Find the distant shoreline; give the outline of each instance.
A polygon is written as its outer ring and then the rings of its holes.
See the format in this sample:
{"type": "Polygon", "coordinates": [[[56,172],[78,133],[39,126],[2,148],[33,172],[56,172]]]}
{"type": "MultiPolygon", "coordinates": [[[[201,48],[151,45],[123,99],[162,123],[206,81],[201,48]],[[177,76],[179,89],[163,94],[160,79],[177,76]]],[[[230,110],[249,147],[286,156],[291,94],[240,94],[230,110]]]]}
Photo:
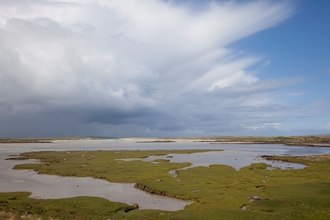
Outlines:
{"type": "Polygon", "coordinates": [[[231,136],[217,137],[200,137],[182,138],[178,137],[156,138],[140,138],[136,137],[130,138],[97,137],[78,137],[80,136],[72,137],[46,138],[26,138],[22,139],[0,138],[0,144],[7,144],[44,143],[55,143],[65,141],[71,142],[72,141],[104,141],[111,140],[127,142],[131,142],[143,144],[162,143],[169,143],[192,142],[204,142],[212,144],[281,144],[291,146],[321,147],[330,147],[330,135],[323,135],[321,136],[294,136],[286,137],[282,136],[274,137],[254,137],[250,136],[246,137],[231,136]]]}

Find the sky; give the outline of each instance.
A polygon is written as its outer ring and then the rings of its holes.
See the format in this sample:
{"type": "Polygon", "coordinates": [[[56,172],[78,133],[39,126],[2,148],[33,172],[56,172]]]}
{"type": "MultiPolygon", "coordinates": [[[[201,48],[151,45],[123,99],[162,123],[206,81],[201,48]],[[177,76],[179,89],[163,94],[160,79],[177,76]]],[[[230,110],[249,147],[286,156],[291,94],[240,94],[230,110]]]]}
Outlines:
{"type": "Polygon", "coordinates": [[[204,0],[6,0],[0,0],[0,137],[48,137],[81,136],[132,137],[177,137],[227,135],[248,136],[280,136],[330,134],[330,0],[204,0]]]}

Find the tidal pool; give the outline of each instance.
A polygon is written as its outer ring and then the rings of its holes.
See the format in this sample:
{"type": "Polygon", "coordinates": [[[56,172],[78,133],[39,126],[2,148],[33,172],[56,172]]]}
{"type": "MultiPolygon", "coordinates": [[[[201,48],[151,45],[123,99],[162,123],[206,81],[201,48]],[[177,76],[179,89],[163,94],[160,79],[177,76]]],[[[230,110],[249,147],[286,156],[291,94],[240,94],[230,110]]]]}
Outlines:
{"type": "Polygon", "coordinates": [[[187,205],[193,203],[190,202],[163,196],[149,194],[134,187],[134,183],[129,184],[117,183],[111,183],[105,180],[96,179],[87,177],[63,177],[52,175],[37,174],[36,172],[27,170],[14,170],[11,168],[17,164],[28,163],[33,163],[33,161],[12,161],[4,160],[3,156],[0,156],[0,192],[7,192],[24,191],[31,192],[30,198],[43,199],[49,199],[66,198],[80,196],[88,196],[101,197],[112,201],[125,203],[130,205],[139,204],[139,209],[150,209],[174,211],[181,210],[187,205]]]}
{"type": "Polygon", "coordinates": [[[231,166],[237,170],[252,163],[266,163],[275,167],[284,168],[290,167],[294,169],[304,168],[301,165],[268,161],[261,158],[260,155],[306,155],[325,154],[330,152],[330,148],[322,147],[302,147],[278,145],[234,144],[213,144],[187,141],[183,141],[171,143],[137,143],[133,140],[99,140],[95,141],[58,141],[53,143],[23,144],[0,144],[0,192],[21,191],[27,191],[32,192],[31,197],[44,199],[49,198],[62,198],[78,196],[91,196],[102,197],[113,201],[131,204],[138,203],[141,209],[180,210],[191,202],[166,197],[148,194],[138,189],[134,188],[134,183],[130,184],[110,183],[104,180],[100,180],[91,178],[65,177],[46,175],[39,175],[32,171],[22,170],[13,170],[14,165],[21,163],[25,163],[28,161],[7,161],[6,158],[25,152],[36,151],[99,150],[208,150],[223,150],[225,151],[188,154],[179,154],[167,155],[173,157],[151,157],[144,160],[151,161],[158,159],[166,159],[172,162],[191,162],[193,167],[198,166],[208,166],[211,164],[225,164],[231,166]]]}
{"type": "MultiPolygon", "coordinates": [[[[170,162],[175,162],[179,163],[186,162],[190,162],[191,165],[177,170],[183,170],[195,167],[202,166],[208,167],[211,165],[219,164],[226,165],[230,166],[237,170],[246,166],[248,166],[254,163],[264,163],[268,165],[268,169],[277,169],[275,168],[284,169],[302,169],[306,167],[305,165],[301,164],[284,162],[280,161],[270,161],[257,156],[259,153],[255,151],[237,151],[228,150],[224,151],[213,151],[200,153],[184,154],[171,154],[159,156],[152,156],[145,158],[140,158],[120,159],[125,161],[140,160],[147,162],[150,162],[160,160],[167,160],[170,162]]],[[[173,177],[177,177],[176,169],[169,172],[173,177]]]]}

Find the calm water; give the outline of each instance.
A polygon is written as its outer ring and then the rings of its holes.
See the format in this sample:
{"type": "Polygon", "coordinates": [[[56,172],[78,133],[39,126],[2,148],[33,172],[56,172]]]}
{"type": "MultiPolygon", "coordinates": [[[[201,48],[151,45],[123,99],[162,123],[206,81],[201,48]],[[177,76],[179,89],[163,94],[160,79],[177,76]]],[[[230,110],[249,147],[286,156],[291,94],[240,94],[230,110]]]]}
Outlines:
{"type": "Polygon", "coordinates": [[[200,142],[185,141],[168,143],[134,143],[136,142],[117,139],[112,139],[110,140],[92,140],[88,141],[84,140],[80,141],[57,141],[53,143],[25,144],[0,144],[0,155],[11,154],[34,151],[55,151],[78,150],[188,150],[192,149],[211,150],[229,150],[255,152],[259,155],[265,154],[276,155],[301,155],[324,154],[330,152],[330,148],[322,147],[302,147],[292,146],[259,144],[212,144],[200,142]]]}
{"type": "Polygon", "coordinates": [[[167,197],[149,194],[141,190],[134,188],[134,183],[129,184],[117,183],[111,183],[107,181],[91,178],[69,177],[63,177],[52,175],[40,175],[33,171],[23,170],[13,170],[12,167],[19,163],[27,163],[27,161],[5,161],[1,155],[0,168],[0,192],[6,192],[23,191],[32,192],[30,198],[45,199],[49,199],[66,198],[80,196],[88,196],[101,197],[112,201],[125,203],[130,205],[139,204],[139,209],[150,209],[174,211],[184,209],[185,206],[191,203],[191,202],[175,199],[167,197]]]}
{"type": "MultiPolygon", "coordinates": [[[[225,150],[221,152],[212,152],[180,155],[171,153],[172,159],[165,156],[145,158],[146,161],[152,161],[156,159],[168,159],[174,162],[188,162],[192,163],[192,167],[197,166],[208,166],[211,164],[225,164],[231,166],[237,170],[252,163],[266,162],[270,165],[284,169],[288,168],[299,169],[304,167],[303,165],[286,163],[277,163],[275,164],[270,161],[265,161],[259,156],[264,155],[304,155],[325,154],[330,152],[330,148],[320,147],[301,147],[277,145],[257,145],[251,144],[247,145],[237,144],[217,144],[201,143],[188,141],[169,143],[136,143],[132,141],[122,140],[101,140],[96,141],[58,141],[54,143],[40,144],[0,144],[0,191],[4,192],[15,191],[27,191],[32,192],[31,198],[63,198],[77,196],[93,196],[102,197],[114,201],[130,204],[138,203],[141,209],[154,209],[171,210],[173,211],[183,209],[189,202],[161,196],[151,195],[134,188],[133,184],[110,183],[106,181],[89,178],[75,178],[44,175],[39,175],[32,171],[20,170],[13,170],[12,168],[15,164],[22,163],[26,163],[26,161],[5,161],[11,155],[16,155],[23,152],[38,151],[99,150],[178,150],[191,149],[214,150],[225,150]]],[[[171,173],[175,178],[175,170],[171,173]]]]}

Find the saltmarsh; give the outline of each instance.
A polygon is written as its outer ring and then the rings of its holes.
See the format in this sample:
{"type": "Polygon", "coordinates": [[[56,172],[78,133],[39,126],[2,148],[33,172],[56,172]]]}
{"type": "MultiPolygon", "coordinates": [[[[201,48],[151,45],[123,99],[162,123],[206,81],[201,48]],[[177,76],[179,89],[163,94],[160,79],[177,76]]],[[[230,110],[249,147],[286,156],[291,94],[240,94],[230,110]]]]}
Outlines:
{"type": "Polygon", "coordinates": [[[186,170],[179,170],[176,179],[168,171],[185,167],[190,163],[171,163],[166,160],[158,160],[157,163],[138,161],[123,161],[115,159],[136,158],[142,158],[154,155],[161,155],[177,153],[191,153],[203,151],[71,151],[69,152],[39,152],[23,153],[21,157],[40,160],[41,164],[29,164],[17,165],[14,169],[32,169],[40,173],[67,176],[78,176],[83,177],[88,176],[107,180],[111,182],[132,183],[137,183],[156,193],[161,192],[177,198],[194,201],[194,203],[186,207],[184,211],[171,212],[152,210],[133,210],[125,204],[110,202],[104,199],[89,197],[79,197],[67,199],[40,200],[28,198],[29,193],[0,193],[0,217],[13,212],[18,220],[20,216],[45,219],[50,217],[54,219],[330,219],[330,159],[326,156],[302,157],[274,157],[268,159],[274,159],[300,163],[307,165],[306,169],[298,170],[267,170],[266,164],[253,164],[237,171],[231,167],[223,165],[213,165],[209,167],[197,167],[186,170]],[[246,211],[240,209],[246,205],[246,211]]]}

